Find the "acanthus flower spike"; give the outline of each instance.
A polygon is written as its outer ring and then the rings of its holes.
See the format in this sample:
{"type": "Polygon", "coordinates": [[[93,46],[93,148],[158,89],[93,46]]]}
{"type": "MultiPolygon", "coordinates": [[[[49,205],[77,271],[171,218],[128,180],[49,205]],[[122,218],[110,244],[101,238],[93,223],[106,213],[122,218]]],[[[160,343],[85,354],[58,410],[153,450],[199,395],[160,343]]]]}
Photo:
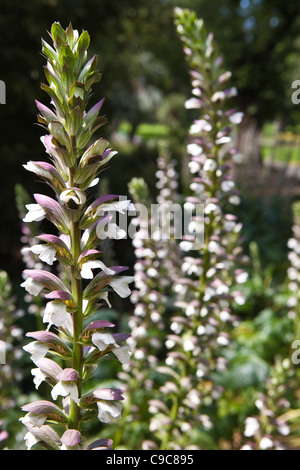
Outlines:
{"type": "MultiPolygon", "coordinates": [[[[36,366],[32,371],[36,388],[45,380],[52,387],[51,396],[57,403],[39,401],[22,407],[28,414],[22,420],[28,429],[25,439],[29,448],[38,443],[48,449],[65,450],[112,448],[111,439],[99,439],[87,447],[81,425],[82,419],[86,420],[86,398],[81,397],[83,386],[104,356],[108,355],[122,363],[128,362],[130,351],[126,341],[129,335],[107,331],[115,326],[106,320],[92,322],[84,329],[84,319],[91,316],[105,303],[110,307],[109,292],[113,290],[123,298],[130,296],[129,284],[133,281],[133,276],[119,275],[127,268],[120,266],[106,266],[101,259],[103,253],[98,248],[101,239],[108,237],[119,239],[125,236],[125,232],[112,221],[114,212],[124,213],[134,209],[132,202],[115,195],[103,195],[90,203],[89,188],[97,184],[99,173],[116,153],[109,146],[109,142],[101,137],[92,142],[92,138],[96,130],[106,123],[106,117],[99,115],[104,103],[103,98],[87,110],[92,85],[102,77],[97,68],[97,55],[88,60],[87,51],[90,40],[88,33],[84,31],[80,34],[70,25],[64,30],[59,23],[53,23],[50,34],[53,46],[42,40],[42,52],[47,61],[44,71],[47,82],[40,87],[49,95],[51,102],[49,107],[36,100],[38,121],[47,132],[41,139],[51,162],[29,161],[23,168],[37,175],[53,189],[55,197],[34,193],[35,204],[27,204],[28,211],[23,222],[41,221],[46,218],[55,226],[56,234],[42,234],[35,237],[37,241],[29,250],[47,264],[47,269],[28,269],[24,271],[23,287],[33,296],[42,295],[47,300],[42,321],[48,325],[45,331],[30,332],[26,335],[34,340],[24,346],[36,366]],[[53,421],[65,425],[65,431],[61,436],[50,427],[53,421]],[[49,271],[54,262],[59,263],[59,275],[55,275],[49,271]]],[[[99,389],[92,393],[96,411],[90,417],[106,423],[120,419],[122,396],[120,390],[99,389]]]]}
{"type": "Polygon", "coordinates": [[[191,173],[190,194],[185,198],[184,207],[192,212],[188,227],[189,234],[179,243],[183,254],[182,278],[178,278],[174,288],[177,294],[176,311],[171,319],[170,330],[166,343],[168,352],[164,367],[160,369],[163,375],[171,379],[160,388],[162,407],[150,407],[154,411],[150,427],[154,430],[156,439],[160,439],[161,449],[172,448],[183,449],[190,445],[190,434],[194,428],[209,430],[214,426],[214,400],[221,396],[223,389],[213,380],[214,372],[226,370],[227,358],[225,352],[231,345],[231,333],[236,322],[233,312],[237,303],[241,304],[245,301],[237,285],[247,279],[247,273],[235,268],[243,266],[247,259],[242,254],[241,226],[232,214],[228,213],[230,206],[239,203],[239,198],[232,175],[233,148],[228,149],[231,145],[231,134],[234,126],[241,122],[242,114],[226,110],[228,99],[236,94],[236,89],[227,86],[231,73],[224,73],[219,55],[211,34],[207,33],[203,20],[197,18],[196,13],[187,9],[175,8],[175,22],[179,36],[183,43],[190,71],[193,97],[186,102],[185,108],[199,110],[199,118],[194,120],[190,128],[187,149],[188,165],[191,173]],[[174,371],[176,371],[178,392],[174,394],[174,371]],[[164,418],[168,420],[168,425],[164,428],[158,423],[164,418]]]}

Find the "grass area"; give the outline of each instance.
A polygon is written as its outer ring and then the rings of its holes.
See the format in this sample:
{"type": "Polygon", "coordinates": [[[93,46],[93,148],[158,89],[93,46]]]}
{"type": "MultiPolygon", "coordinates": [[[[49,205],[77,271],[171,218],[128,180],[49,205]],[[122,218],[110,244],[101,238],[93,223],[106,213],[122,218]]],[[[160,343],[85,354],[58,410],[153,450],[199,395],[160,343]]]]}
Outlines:
{"type": "Polygon", "coordinates": [[[262,146],[262,157],[264,160],[271,159],[277,162],[297,164],[300,164],[300,146],[282,145],[265,146],[262,146]]]}
{"type": "MultiPolygon", "coordinates": [[[[262,147],[261,145],[262,157],[265,160],[274,160],[275,162],[290,163],[300,165],[300,131],[298,135],[294,130],[288,130],[284,132],[279,132],[278,127],[276,123],[266,123],[263,129],[262,136],[262,147]]],[[[168,137],[170,131],[168,126],[157,123],[141,123],[136,130],[136,135],[145,140],[150,139],[156,139],[168,137]]],[[[125,121],[120,124],[119,129],[120,132],[125,135],[130,133],[132,129],[131,124],[125,121]]]]}
{"type": "Polygon", "coordinates": [[[300,135],[293,130],[287,129],[286,131],[280,132],[276,123],[268,123],[263,127],[262,138],[262,159],[271,159],[277,162],[296,164],[300,165],[300,135]]]}
{"type": "Polygon", "coordinates": [[[157,123],[150,124],[148,123],[142,123],[137,127],[136,134],[145,139],[152,138],[158,138],[167,137],[169,134],[169,129],[167,126],[157,123]]]}

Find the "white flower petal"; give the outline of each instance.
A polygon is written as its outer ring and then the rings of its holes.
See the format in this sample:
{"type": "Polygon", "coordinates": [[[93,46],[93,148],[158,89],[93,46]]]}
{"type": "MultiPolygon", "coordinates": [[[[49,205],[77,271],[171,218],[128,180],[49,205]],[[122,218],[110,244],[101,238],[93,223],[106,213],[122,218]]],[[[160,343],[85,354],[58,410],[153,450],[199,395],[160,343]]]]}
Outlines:
{"type": "Polygon", "coordinates": [[[98,417],[99,421],[106,423],[114,422],[119,421],[120,417],[121,417],[122,405],[120,402],[112,401],[111,402],[102,400],[97,402],[98,412],[98,417]]]}
{"type": "Polygon", "coordinates": [[[28,210],[28,212],[23,220],[24,222],[28,222],[39,221],[43,220],[46,214],[46,213],[42,207],[38,204],[30,204],[26,205],[26,207],[28,210]]]}
{"type": "Polygon", "coordinates": [[[45,415],[38,415],[34,413],[28,412],[25,416],[20,418],[19,421],[21,421],[24,425],[29,424],[34,425],[32,426],[38,427],[42,426],[47,418],[47,416],[45,415]]]}
{"type": "Polygon", "coordinates": [[[128,286],[128,284],[134,281],[134,276],[121,276],[111,280],[109,284],[113,289],[120,297],[124,298],[128,297],[131,293],[131,291],[128,286]]]}
{"type": "Polygon", "coordinates": [[[92,336],[92,341],[99,350],[102,351],[106,350],[108,346],[113,345],[114,347],[118,347],[118,346],[115,340],[112,335],[113,334],[107,333],[103,333],[96,331],[92,336]]]}
{"type": "Polygon", "coordinates": [[[260,428],[260,424],[257,419],[258,418],[252,417],[247,417],[245,421],[245,429],[244,434],[246,437],[250,437],[254,435],[260,428]]]}
{"type": "Polygon", "coordinates": [[[81,277],[85,279],[93,279],[93,274],[92,269],[102,269],[106,274],[110,275],[114,275],[115,273],[116,272],[111,269],[106,267],[106,266],[102,261],[98,260],[90,260],[92,261],[88,261],[82,265],[81,272],[81,277]]]}
{"type": "Polygon", "coordinates": [[[20,285],[22,286],[20,287],[24,287],[28,293],[34,296],[38,296],[43,289],[43,286],[39,283],[35,281],[30,277],[20,285]]]}
{"type": "Polygon", "coordinates": [[[35,368],[31,370],[31,374],[32,374],[34,378],[33,381],[35,385],[35,388],[38,389],[41,383],[46,380],[47,375],[38,368],[35,368]]]}
{"type": "Polygon", "coordinates": [[[69,396],[73,401],[77,403],[79,402],[78,393],[78,389],[76,383],[72,381],[59,381],[53,388],[51,392],[51,395],[54,400],[56,400],[58,396],[66,397],[69,396]]]}
{"type": "Polygon", "coordinates": [[[203,151],[203,148],[199,145],[195,143],[192,143],[187,145],[187,150],[189,154],[195,157],[201,155],[203,151]]]}
{"type": "Polygon", "coordinates": [[[68,315],[67,308],[64,302],[58,301],[50,301],[52,302],[48,302],[44,312],[43,321],[45,323],[49,323],[49,327],[53,324],[58,327],[63,325],[67,320],[68,319],[68,315]]]}
{"type": "Polygon", "coordinates": [[[32,342],[22,347],[27,352],[31,354],[31,359],[34,363],[43,358],[44,358],[47,353],[49,348],[47,344],[39,342],[40,341],[32,341],[32,342]]]}
{"type": "Polygon", "coordinates": [[[230,122],[234,124],[238,124],[237,125],[241,123],[243,119],[244,113],[242,112],[237,112],[233,114],[229,117],[230,122]]]}
{"type": "Polygon", "coordinates": [[[127,345],[119,346],[116,350],[115,347],[112,351],[116,356],[121,363],[124,364],[128,364],[130,360],[131,352],[129,345],[125,344],[127,345]]]}
{"type": "Polygon", "coordinates": [[[109,307],[110,309],[112,306],[109,300],[108,296],[108,292],[101,292],[99,295],[99,300],[101,299],[105,301],[109,307]]]}
{"type": "Polygon", "coordinates": [[[49,245],[42,245],[36,244],[38,245],[33,245],[30,249],[31,252],[37,255],[39,255],[40,260],[44,262],[45,262],[50,265],[53,265],[53,263],[56,259],[56,252],[55,248],[49,245]]]}
{"type": "Polygon", "coordinates": [[[39,439],[35,437],[32,433],[28,432],[27,432],[24,437],[24,439],[26,444],[27,450],[29,450],[33,447],[32,446],[39,442],[39,439]]]}
{"type": "Polygon", "coordinates": [[[95,178],[94,181],[93,179],[89,186],[89,188],[96,186],[99,182],[99,178],[95,178]]]}
{"type": "Polygon", "coordinates": [[[204,164],[204,171],[213,171],[217,168],[217,164],[215,160],[211,159],[207,159],[204,164]]]}

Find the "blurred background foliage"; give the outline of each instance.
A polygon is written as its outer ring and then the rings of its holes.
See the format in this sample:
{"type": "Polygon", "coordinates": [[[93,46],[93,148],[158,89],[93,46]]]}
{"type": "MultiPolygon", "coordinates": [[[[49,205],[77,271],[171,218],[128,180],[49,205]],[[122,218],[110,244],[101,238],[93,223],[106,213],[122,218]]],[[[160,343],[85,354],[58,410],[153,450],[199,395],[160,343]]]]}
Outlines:
{"type": "MultiPolygon", "coordinates": [[[[236,331],[236,348],[231,359],[231,367],[225,377],[228,393],[221,412],[236,418],[244,406],[244,416],[249,412],[246,406],[251,386],[256,387],[264,382],[269,366],[276,354],[288,355],[292,325],[286,314],[287,291],[285,278],[288,265],[287,240],[291,236],[292,216],[291,203],[300,196],[299,149],[300,108],[291,102],[292,82],[300,78],[300,3],[282,0],[93,0],[14,0],[1,0],[0,11],[0,79],[6,83],[6,105],[0,106],[1,141],[0,200],[1,225],[0,238],[0,268],[8,273],[18,295],[22,269],[20,220],[15,199],[15,186],[20,183],[30,194],[40,191],[40,183],[29,177],[22,166],[29,160],[44,160],[44,149],[39,139],[43,132],[36,124],[35,98],[47,104],[46,96],[40,89],[45,61],[40,53],[42,37],[46,38],[52,23],[57,20],[65,27],[71,21],[76,30],[86,29],[91,37],[91,53],[98,53],[102,80],[94,89],[94,97],[105,97],[104,110],[109,120],[102,133],[120,153],[112,169],[106,173],[105,188],[117,194],[128,194],[127,184],[133,176],[145,178],[151,191],[155,192],[155,177],[158,139],[168,139],[172,154],[177,160],[184,190],[186,171],[185,149],[188,129],[193,115],[183,107],[190,94],[190,86],[186,61],[173,23],[173,8],[177,6],[193,9],[206,23],[207,29],[213,32],[226,66],[232,73],[232,83],[239,90],[235,106],[246,114],[236,141],[249,162],[238,170],[237,176],[242,193],[242,203],[236,210],[243,224],[245,250],[251,257],[250,276],[244,287],[248,301],[236,311],[245,320],[236,331]],[[241,401],[230,400],[231,390],[240,390],[241,401]]],[[[128,240],[116,243],[115,256],[119,264],[133,266],[133,251],[128,240]]],[[[20,320],[26,332],[34,320],[32,315],[29,320],[20,320]]],[[[117,308],[127,312],[132,307],[123,302],[117,308]]],[[[21,292],[16,305],[24,308],[21,292]]],[[[220,436],[227,427],[220,422],[220,436]]],[[[31,388],[26,381],[23,389],[31,388]]]]}
{"type": "MultiPolygon", "coordinates": [[[[37,189],[36,181],[28,178],[22,165],[30,159],[39,159],[43,150],[39,138],[43,132],[35,125],[36,115],[34,99],[46,100],[39,84],[44,81],[43,70],[44,60],[40,53],[40,38],[45,37],[53,21],[58,20],[65,26],[71,21],[75,28],[88,30],[91,37],[91,53],[99,53],[103,79],[94,91],[95,96],[106,96],[105,111],[110,121],[103,131],[110,139],[119,132],[115,144],[122,148],[121,155],[109,176],[111,189],[118,188],[119,192],[127,192],[126,184],[132,176],[146,176],[150,186],[155,167],[155,147],[149,145],[149,140],[164,136],[170,139],[175,157],[182,159],[186,131],[190,118],[183,105],[190,89],[185,60],[173,23],[173,7],[178,6],[191,8],[205,20],[208,29],[214,33],[226,65],[233,75],[232,81],[239,91],[236,106],[245,113],[245,132],[241,125],[240,142],[244,148],[243,133],[255,129],[251,144],[247,143],[245,152],[252,153],[258,147],[259,155],[267,158],[275,141],[274,132],[261,152],[260,133],[269,122],[278,121],[281,131],[289,125],[289,132],[299,128],[299,110],[291,101],[291,83],[299,77],[300,17],[300,5],[296,2],[286,2],[282,0],[128,0],[121,2],[114,0],[61,0],[31,0],[27,2],[2,0],[0,10],[1,79],[7,84],[7,104],[1,107],[0,117],[2,136],[0,145],[1,163],[0,183],[2,194],[0,203],[1,217],[0,253],[2,266],[14,278],[20,275],[19,234],[19,222],[14,200],[14,187],[17,182],[23,184],[30,193],[37,189]]],[[[273,206],[270,211],[274,214],[273,226],[278,228],[276,210],[273,206]]],[[[276,152],[277,158],[289,152],[276,152]]]]}

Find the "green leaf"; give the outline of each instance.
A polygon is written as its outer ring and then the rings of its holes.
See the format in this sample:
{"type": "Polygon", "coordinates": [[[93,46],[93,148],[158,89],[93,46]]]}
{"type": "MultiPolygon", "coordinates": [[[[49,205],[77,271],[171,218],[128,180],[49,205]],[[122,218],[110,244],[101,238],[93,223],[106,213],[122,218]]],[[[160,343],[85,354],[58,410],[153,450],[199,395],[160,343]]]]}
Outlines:
{"type": "Polygon", "coordinates": [[[69,44],[73,49],[74,46],[74,30],[72,26],[71,21],[70,23],[66,30],[66,37],[69,44]]]}
{"type": "Polygon", "coordinates": [[[53,102],[54,102],[56,109],[61,111],[62,115],[64,112],[64,103],[61,102],[59,98],[53,90],[53,89],[49,88],[51,87],[45,84],[41,84],[41,89],[45,91],[50,97],[53,102]]]}
{"type": "Polygon", "coordinates": [[[74,82],[74,75],[72,70],[65,62],[62,68],[61,78],[63,83],[64,88],[68,96],[68,94],[73,82],[74,82]]]}
{"type": "Polygon", "coordinates": [[[55,22],[52,24],[51,31],[51,35],[57,45],[58,39],[59,38],[60,38],[62,42],[66,42],[67,38],[66,32],[65,31],[61,26],[59,22],[55,22]]]}
{"type": "Polygon", "coordinates": [[[59,61],[62,68],[65,62],[69,67],[72,70],[75,66],[75,57],[69,45],[70,44],[62,44],[58,52],[59,56],[59,61]]]}
{"type": "Polygon", "coordinates": [[[80,74],[78,78],[79,81],[84,81],[87,77],[89,73],[94,72],[97,68],[98,56],[96,55],[94,55],[85,65],[80,74]]]}
{"type": "Polygon", "coordinates": [[[57,95],[60,101],[62,102],[65,100],[66,96],[66,92],[63,87],[62,82],[62,81],[55,72],[50,70],[46,65],[44,68],[44,72],[50,86],[57,95]]]}
{"type": "Polygon", "coordinates": [[[90,73],[88,76],[87,81],[86,79],[85,85],[88,92],[89,90],[93,84],[99,82],[101,79],[102,75],[98,70],[94,70],[96,71],[90,73]]]}
{"type": "Polygon", "coordinates": [[[58,62],[58,55],[56,51],[45,41],[42,38],[42,53],[48,58],[50,62],[58,62]]]}
{"type": "Polygon", "coordinates": [[[251,352],[241,351],[229,364],[228,369],[221,376],[215,377],[216,381],[226,388],[233,389],[241,389],[246,387],[255,386],[263,383],[267,376],[269,369],[267,363],[262,359],[252,354],[251,352]]]}

